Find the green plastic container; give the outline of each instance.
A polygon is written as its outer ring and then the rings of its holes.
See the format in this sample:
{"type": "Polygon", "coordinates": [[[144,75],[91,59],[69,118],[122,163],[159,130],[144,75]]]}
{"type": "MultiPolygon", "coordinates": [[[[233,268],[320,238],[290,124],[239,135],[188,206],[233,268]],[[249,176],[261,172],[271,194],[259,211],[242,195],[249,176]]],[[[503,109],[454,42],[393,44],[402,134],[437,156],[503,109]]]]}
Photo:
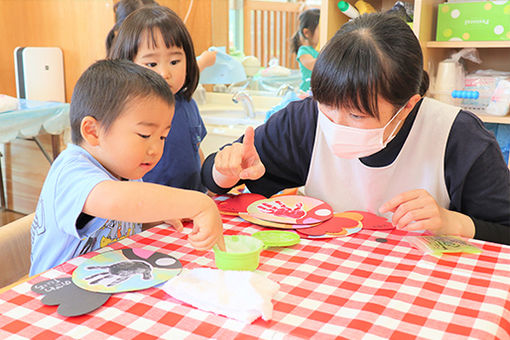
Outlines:
{"type": "Polygon", "coordinates": [[[218,269],[227,270],[231,270],[252,271],[258,268],[261,251],[269,247],[275,247],[290,246],[299,243],[300,239],[298,235],[292,232],[284,231],[263,231],[255,233],[253,236],[243,235],[224,235],[227,251],[222,251],[215,245],[213,249],[215,256],[215,264],[218,269]]]}

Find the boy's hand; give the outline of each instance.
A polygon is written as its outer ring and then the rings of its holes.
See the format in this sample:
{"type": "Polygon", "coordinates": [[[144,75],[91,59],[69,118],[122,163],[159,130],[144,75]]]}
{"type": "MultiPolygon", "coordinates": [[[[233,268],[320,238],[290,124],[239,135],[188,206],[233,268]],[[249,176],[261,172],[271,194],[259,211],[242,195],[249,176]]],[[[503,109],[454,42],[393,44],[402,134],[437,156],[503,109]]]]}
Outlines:
{"type": "Polygon", "coordinates": [[[202,211],[193,218],[193,228],[191,233],[189,234],[188,239],[193,247],[198,250],[207,250],[212,248],[216,243],[221,251],[225,251],[225,245],[223,235],[223,226],[220,214],[215,203],[210,198],[206,196],[210,202],[205,210],[202,211]]]}
{"type": "Polygon", "coordinates": [[[215,162],[213,170],[213,177],[216,183],[222,187],[229,187],[235,185],[239,179],[244,179],[255,180],[261,178],[265,172],[265,168],[260,159],[254,144],[254,131],[252,127],[248,127],[245,132],[243,143],[235,143],[226,147],[217,153],[215,158],[215,162]]]}
{"type": "Polygon", "coordinates": [[[181,220],[179,219],[171,219],[169,220],[165,220],[164,223],[165,223],[172,226],[176,231],[181,232],[183,231],[183,225],[181,220]]]}

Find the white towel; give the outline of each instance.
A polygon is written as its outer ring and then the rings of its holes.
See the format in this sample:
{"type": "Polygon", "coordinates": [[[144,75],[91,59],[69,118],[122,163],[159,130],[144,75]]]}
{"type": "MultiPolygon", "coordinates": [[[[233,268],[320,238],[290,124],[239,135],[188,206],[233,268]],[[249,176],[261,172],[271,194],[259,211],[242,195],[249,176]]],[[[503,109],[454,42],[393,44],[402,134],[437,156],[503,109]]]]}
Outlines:
{"type": "Polygon", "coordinates": [[[208,268],[198,268],[185,271],[166,282],[162,287],[164,291],[173,297],[197,308],[244,322],[251,323],[260,316],[265,320],[271,320],[273,308],[271,300],[279,289],[279,284],[265,277],[259,273],[248,271],[226,271],[208,268]]]}

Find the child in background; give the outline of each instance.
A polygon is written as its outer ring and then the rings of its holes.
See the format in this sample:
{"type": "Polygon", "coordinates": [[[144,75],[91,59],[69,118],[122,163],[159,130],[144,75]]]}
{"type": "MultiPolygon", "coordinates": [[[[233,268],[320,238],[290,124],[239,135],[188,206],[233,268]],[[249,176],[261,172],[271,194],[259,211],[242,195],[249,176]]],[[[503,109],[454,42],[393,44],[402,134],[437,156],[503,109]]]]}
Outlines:
{"type": "Polygon", "coordinates": [[[120,0],[115,4],[113,8],[115,17],[115,23],[114,25],[108,34],[105,42],[107,54],[111,48],[113,41],[117,34],[120,26],[127,16],[137,9],[143,7],[147,5],[157,6],[159,4],[153,0],[120,0]]]}
{"type": "Polygon", "coordinates": [[[306,92],[310,89],[310,81],[314,65],[319,53],[315,48],[319,41],[319,25],[320,9],[307,9],[299,15],[299,30],[295,33],[291,39],[291,52],[296,54],[296,59],[298,62],[302,77],[302,81],[300,85],[300,89],[306,92]]]}
{"type": "Polygon", "coordinates": [[[141,223],[160,221],[166,221],[179,231],[183,229],[179,219],[188,218],[193,220],[194,227],[188,238],[193,247],[203,250],[211,248],[217,242],[219,247],[224,247],[221,218],[214,202],[205,194],[195,191],[177,189],[155,184],[141,182],[140,178],[154,166],[162,155],[164,142],[170,128],[173,114],[174,98],[165,80],[155,73],[126,60],[102,60],[90,66],[78,80],[73,93],[70,111],[72,142],[54,161],[43,186],[32,227],[32,247],[30,276],[39,273],[75,257],[105,246],[110,243],[137,233],[141,230],[141,223]]]}
{"type": "Polygon", "coordinates": [[[163,155],[159,163],[143,177],[144,181],[180,188],[196,190],[206,192],[205,187],[201,184],[200,171],[203,155],[200,149],[200,143],[206,135],[206,129],[199,113],[198,108],[192,96],[198,84],[199,76],[199,70],[196,60],[192,41],[188,31],[182,21],[174,11],[162,6],[155,7],[144,7],[132,13],[123,23],[120,28],[109,55],[110,59],[126,59],[157,72],[168,82],[176,100],[174,118],[172,122],[172,128],[166,140],[163,155]]]}
{"type": "MultiPolygon", "coordinates": [[[[117,35],[120,27],[123,22],[127,16],[136,10],[145,6],[157,6],[159,5],[156,1],[152,0],[121,0],[114,5],[115,23],[110,31],[107,36],[105,46],[106,44],[106,49],[107,55],[109,54],[113,41],[117,35]]],[[[201,72],[205,68],[211,66],[215,63],[216,59],[216,52],[206,50],[201,54],[200,59],[197,60],[198,66],[201,72]]]]}
{"type": "Polygon", "coordinates": [[[233,186],[245,182],[250,192],[270,196],[285,188],[304,186],[305,194],[328,202],[335,211],[362,210],[385,215],[399,229],[406,231],[426,230],[435,234],[457,235],[510,245],[510,173],[495,138],[474,114],[423,96],[428,89],[428,77],[423,68],[423,56],[419,41],[409,26],[398,17],[390,14],[365,14],[344,24],[322,49],[314,68],[311,81],[313,97],[291,103],[254,131],[249,127],[244,137],[207,158],[202,169],[203,180],[211,191],[223,193],[233,186]]]}

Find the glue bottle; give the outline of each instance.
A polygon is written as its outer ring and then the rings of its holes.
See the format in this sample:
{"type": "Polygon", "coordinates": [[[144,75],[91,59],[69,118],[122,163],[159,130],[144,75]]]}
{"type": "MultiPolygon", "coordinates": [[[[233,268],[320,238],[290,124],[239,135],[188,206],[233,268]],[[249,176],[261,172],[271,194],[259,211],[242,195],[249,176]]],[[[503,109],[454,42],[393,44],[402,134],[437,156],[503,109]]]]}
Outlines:
{"type": "Polygon", "coordinates": [[[360,16],[360,14],[356,8],[345,1],[339,1],[337,5],[341,12],[351,18],[355,18],[359,16],[360,16]]]}
{"type": "Polygon", "coordinates": [[[367,2],[363,0],[358,0],[354,5],[361,15],[369,13],[375,13],[376,11],[372,6],[372,5],[367,2]]]}

